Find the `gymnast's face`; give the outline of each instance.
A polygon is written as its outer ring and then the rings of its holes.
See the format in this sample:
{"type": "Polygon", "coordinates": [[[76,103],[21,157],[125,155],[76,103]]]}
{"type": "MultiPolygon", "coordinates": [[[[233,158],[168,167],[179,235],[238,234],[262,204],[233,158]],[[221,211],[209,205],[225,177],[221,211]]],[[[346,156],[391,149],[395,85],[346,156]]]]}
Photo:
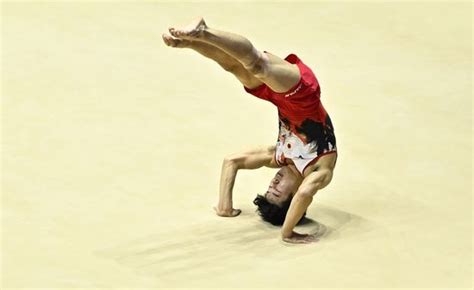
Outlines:
{"type": "Polygon", "coordinates": [[[297,190],[302,181],[302,177],[298,173],[293,170],[288,166],[284,166],[279,170],[271,181],[268,190],[265,195],[266,199],[271,203],[278,205],[282,204],[290,198],[297,190]]]}

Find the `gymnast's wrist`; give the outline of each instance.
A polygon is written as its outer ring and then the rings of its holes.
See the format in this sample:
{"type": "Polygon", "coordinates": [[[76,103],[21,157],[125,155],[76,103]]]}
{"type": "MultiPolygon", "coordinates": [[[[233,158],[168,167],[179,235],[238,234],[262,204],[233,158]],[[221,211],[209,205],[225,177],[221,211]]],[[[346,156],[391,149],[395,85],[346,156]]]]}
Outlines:
{"type": "Polygon", "coordinates": [[[228,202],[219,202],[217,208],[219,211],[224,212],[231,212],[233,208],[233,204],[228,202]]]}
{"type": "Polygon", "coordinates": [[[282,239],[289,238],[293,235],[293,230],[290,230],[282,228],[281,233],[281,237],[282,239]]]}

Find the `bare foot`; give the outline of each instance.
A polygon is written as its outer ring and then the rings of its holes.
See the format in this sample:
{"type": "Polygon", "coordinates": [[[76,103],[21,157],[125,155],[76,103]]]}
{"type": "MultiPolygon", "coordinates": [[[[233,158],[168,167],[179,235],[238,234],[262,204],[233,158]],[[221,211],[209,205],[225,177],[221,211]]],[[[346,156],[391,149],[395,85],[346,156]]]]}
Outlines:
{"type": "Polygon", "coordinates": [[[199,17],[192,22],[187,26],[183,28],[175,28],[173,27],[169,28],[169,32],[170,32],[172,36],[179,38],[188,39],[198,38],[202,36],[203,32],[207,27],[206,23],[202,17],[199,17]]]}
{"type": "Polygon", "coordinates": [[[167,46],[180,48],[185,47],[187,47],[191,41],[189,40],[176,38],[168,34],[162,34],[162,38],[164,42],[167,46]]]}

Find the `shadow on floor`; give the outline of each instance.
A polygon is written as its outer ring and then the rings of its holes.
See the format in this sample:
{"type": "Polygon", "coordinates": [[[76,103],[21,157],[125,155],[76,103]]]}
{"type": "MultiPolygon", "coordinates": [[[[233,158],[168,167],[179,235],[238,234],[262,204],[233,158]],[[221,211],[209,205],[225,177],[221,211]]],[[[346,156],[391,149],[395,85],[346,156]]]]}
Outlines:
{"type": "MultiPolygon", "coordinates": [[[[198,276],[204,268],[207,273],[212,272],[216,274],[228,272],[228,266],[241,271],[249,270],[259,263],[248,263],[252,261],[274,259],[281,261],[287,261],[298,257],[293,250],[283,250],[279,234],[280,227],[276,227],[263,222],[255,215],[244,215],[235,219],[214,218],[205,223],[186,225],[169,231],[157,233],[140,239],[133,240],[111,248],[99,250],[95,252],[98,256],[114,260],[118,263],[133,268],[139,273],[156,277],[170,277],[177,272],[184,273],[190,278],[198,276]]],[[[314,233],[320,241],[329,242],[365,231],[372,229],[366,220],[359,216],[319,204],[310,214],[311,218],[306,218],[302,224],[297,227],[296,231],[314,233]]]]}

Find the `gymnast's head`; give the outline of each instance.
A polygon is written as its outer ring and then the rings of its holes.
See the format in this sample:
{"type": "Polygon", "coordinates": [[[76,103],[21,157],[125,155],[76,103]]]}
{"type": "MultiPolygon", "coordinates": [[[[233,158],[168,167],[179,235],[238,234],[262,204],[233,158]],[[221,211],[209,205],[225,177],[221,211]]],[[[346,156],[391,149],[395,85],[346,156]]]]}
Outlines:
{"type": "MultiPolygon", "coordinates": [[[[254,200],[254,204],[257,205],[257,211],[264,221],[268,222],[274,225],[282,225],[294,194],[295,194],[303,179],[301,175],[296,170],[296,168],[288,166],[284,166],[279,170],[271,181],[267,191],[264,195],[258,195],[254,200]]],[[[302,218],[304,218],[304,214],[302,218]]]]}

